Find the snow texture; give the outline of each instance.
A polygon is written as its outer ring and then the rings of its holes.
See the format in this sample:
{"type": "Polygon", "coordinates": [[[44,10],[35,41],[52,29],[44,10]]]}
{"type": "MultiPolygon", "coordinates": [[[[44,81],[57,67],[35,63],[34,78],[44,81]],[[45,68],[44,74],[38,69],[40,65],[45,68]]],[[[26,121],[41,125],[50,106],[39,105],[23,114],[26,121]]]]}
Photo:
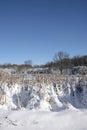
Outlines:
{"type": "Polygon", "coordinates": [[[43,129],[48,130],[87,130],[87,111],[85,110],[81,111],[83,110],[67,110],[69,109],[59,112],[49,112],[45,111],[47,112],[40,111],[42,112],[34,111],[23,110],[17,111],[12,111],[0,110],[0,130],[26,130],[24,129],[29,130],[29,129],[32,130],[45,130],[43,129]]]}

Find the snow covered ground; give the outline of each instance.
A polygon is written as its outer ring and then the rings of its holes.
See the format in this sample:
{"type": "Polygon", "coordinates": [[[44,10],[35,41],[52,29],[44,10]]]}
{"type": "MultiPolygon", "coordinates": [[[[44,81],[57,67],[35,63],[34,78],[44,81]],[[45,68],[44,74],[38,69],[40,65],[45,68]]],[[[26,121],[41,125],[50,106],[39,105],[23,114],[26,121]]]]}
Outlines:
{"type": "Polygon", "coordinates": [[[0,110],[0,130],[87,130],[87,110],[76,110],[78,109],[74,110],[73,109],[69,110],[65,110],[58,112],[39,111],[32,111],[24,110],[14,111],[0,110]]]}

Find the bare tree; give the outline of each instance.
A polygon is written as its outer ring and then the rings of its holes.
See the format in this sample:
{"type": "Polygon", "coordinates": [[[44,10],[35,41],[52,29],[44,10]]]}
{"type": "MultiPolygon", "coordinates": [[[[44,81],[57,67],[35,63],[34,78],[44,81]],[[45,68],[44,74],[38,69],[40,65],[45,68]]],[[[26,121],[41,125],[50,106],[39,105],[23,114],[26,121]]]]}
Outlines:
{"type": "Polygon", "coordinates": [[[29,65],[32,66],[32,60],[27,60],[23,63],[25,63],[25,65],[29,65]]]}
{"type": "Polygon", "coordinates": [[[69,63],[68,58],[69,60],[69,54],[65,52],[59,51],[61,52],[56,53],[53,59],[56,64],[56,67],[58,67],[60,71],[61,75],[63,71],[63,69],[67,67],[69,63]]]}

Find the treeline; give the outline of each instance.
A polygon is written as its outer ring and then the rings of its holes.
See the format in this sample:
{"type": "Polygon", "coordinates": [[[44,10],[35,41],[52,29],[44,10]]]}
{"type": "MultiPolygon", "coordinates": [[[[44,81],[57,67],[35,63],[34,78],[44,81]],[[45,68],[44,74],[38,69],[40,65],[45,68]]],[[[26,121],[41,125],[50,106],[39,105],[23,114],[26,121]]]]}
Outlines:
{"type": "Polygon", "coordinates": [[[14,69],[19,70],[32,68],[32,60],[27,60],[23,62],[25,63],[23,64],[19,64],[21,65],[15,64],[7,63],[0,65],[0,68],[6,69],[4,68],[12,69],[10,68],[14,69]]]}
{"type": "Polygon", "coordinates": [[[7,64],[0,65],[0,68],[6,69],[4,68],[12,69],[10,68],[19,70],[31,68],[33,67],[30,65],[22,64],[20,65],[7,63],[7,64]]]}
{"type": "Polygon", "coordinates": [[[59,69],[62,75],[63,71],[64,70],[68,71],[66,70],[73,68],[71,67],[83,66],[87,66],[87,55],[83,56],[75,56],[72,58],[70,58],[68,53],[64,52],[60,52],[56,53],[53,59],[53,61],[49,62],[48,63],[44,65],[44,67],[53,68],[59,69]]]}
{"type": "Polygon", "coordinates": [[[71,69],[74,67],[81,66],[87,66],[87,55],[83,56],[75,56],[71,58],[69,54],[66,52],[65,52],[59,51],[61,52],[57,52],[54,56],[52,61],[47,63],[43,65],[32,65],[32,60],[28,60],[24,62],[25,63],[20,65],[8,63],[6,64],[0,65],[0,68],[7,68],[12,69],[10,68],[15,69],[19,71],[23,69],[36,68],[50,68],[48,69],[54,68],[59,70],[62,75],[63,71],[64,70],[68,71],[66,70],[71,69]]]}
{"type": "MultiPolygon", "coordinates": [[[[87,55],[85,56],[76,56],[72,58],[64,59],[63,58],[63,63],[66,67],[66,62],[67,60],[67,64],[70,65],[67,67],[71,67],[82,66],[87,66],[87,55]]],[[[57,63],[53,61],[47,63],[42,67],[50,67],[48,68],[52,67],[56,67],[57,65],[57,63]]],[[[60,62],[59,59],[58,62],[60,62]]]]}
{"type": "Polygon", "coordinates": [[[87,55],[85,56],[75,56],[75,57],[71,59],[71,64],[74,66],[87,66],[87,55]]]}

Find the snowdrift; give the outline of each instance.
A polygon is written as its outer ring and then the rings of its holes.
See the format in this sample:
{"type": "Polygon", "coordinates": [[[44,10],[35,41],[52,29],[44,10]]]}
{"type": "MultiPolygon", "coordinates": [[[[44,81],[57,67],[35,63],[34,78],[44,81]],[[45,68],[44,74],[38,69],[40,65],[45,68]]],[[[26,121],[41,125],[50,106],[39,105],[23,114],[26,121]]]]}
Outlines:
{"type": "Polygon", "coordinates": [[[87,108],[87,77],[85,76],[66,76],[50,75],[46,75],[41,77],[41,75],[38,77],[34,75],[30,75],[22,80],[21,82],[16,81],[11,79],[11,81],[4,80],[4,81],[0,83],[0,108],[9,109],[19,109],[23,108],[31,110],[48,111],[59,111],[64,109],[87,108]]]}

